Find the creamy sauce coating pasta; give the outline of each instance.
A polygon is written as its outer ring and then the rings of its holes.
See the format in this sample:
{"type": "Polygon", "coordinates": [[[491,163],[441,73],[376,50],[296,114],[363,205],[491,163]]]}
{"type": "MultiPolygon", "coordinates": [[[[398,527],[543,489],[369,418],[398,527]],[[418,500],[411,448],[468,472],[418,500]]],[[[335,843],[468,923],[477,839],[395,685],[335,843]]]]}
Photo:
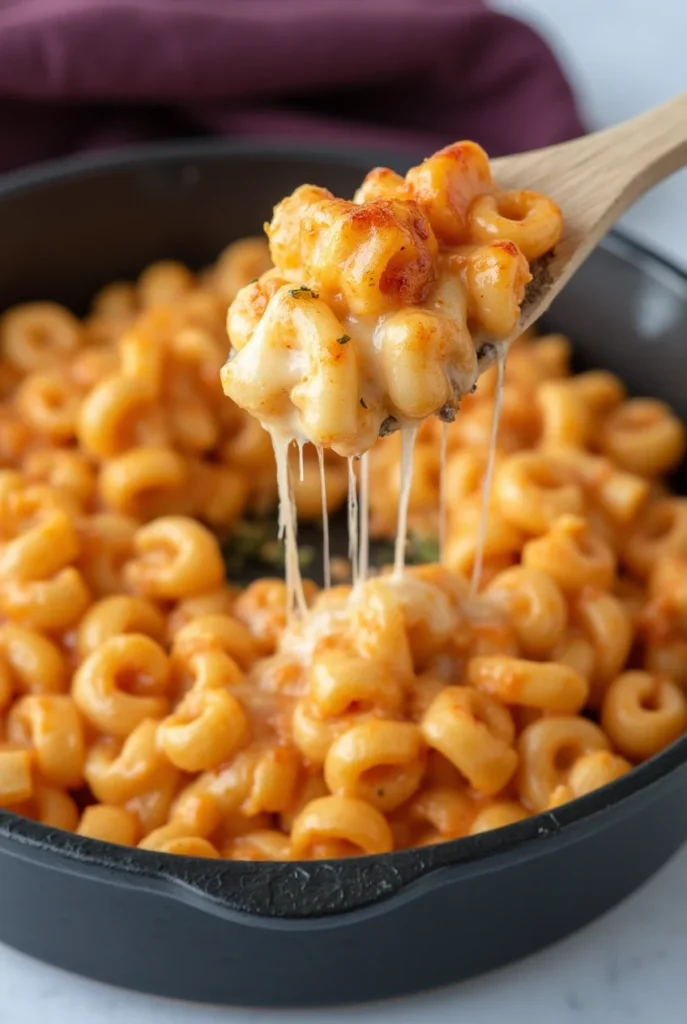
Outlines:
{"type": "Polygon", "coordinates": [[[271,860],[369,855],[455,839],[510,825],[610,783],[687,733],[687,505],[662,480],[685,456],[685,427],[662,402],[627,397],[621,381],[603,370],[570,376],[570,344],[560,335],[518,339],[504,364],[486,371],[450,425],[433,415],[440,399],[465,387],[446,367],[454,359],[469,373],[479,332],[507,334],[529,261],[556,239],[555,207],[526,193],[499,194],[479,148],[467,143],[448,148],[403,178],[386,170],[371,171],[352,205],[306,187],[282,207],[270,238],[280,258],[272,270],[264,241],[238,241],[199,276],[177,263],[154,264],[135,282],[108,285],[83,321],[48,303],[21,305],[0,319],[0,807],[91,838],[193,857],[271,860]],[[319,589],[300,575],[296,517],[322,518],[328,570],[328,513],[345,505],[350,492],[355,581],[319,589]],[[279,496],[286,578],[265,578],[238,588],[230,564],[228,581],[220,544],[232,533],[254,556],[257,524],[241,518],[273,507],[279,496]],[[225,312],[230,301],[229,325],[249,405],[263,403],[268,432],[221,392],[218,375],[226,351],[225,312]],[[397,569],[370,570],[367,544],[371,536],[396,539],[397,569]],[[438,509],[442,562],[411,566],[411,546],[437,532],[438,509]],[[397,412],[399,430],[377,441],[378,425],[397,412]],[[265,357],[280,379],[276,390],[261,376],[265,357]],[[295,229],[309,219],[323,228],[302,238],[295,229]],[[547,214],[531,233],[528,210],[547,214]]]}

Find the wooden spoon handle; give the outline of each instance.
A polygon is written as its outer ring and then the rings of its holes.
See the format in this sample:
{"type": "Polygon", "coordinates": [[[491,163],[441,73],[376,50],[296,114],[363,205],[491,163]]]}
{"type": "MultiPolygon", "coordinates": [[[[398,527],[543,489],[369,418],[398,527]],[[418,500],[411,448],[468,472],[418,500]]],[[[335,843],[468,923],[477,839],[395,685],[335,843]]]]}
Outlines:
{"type": "Polygon", "coordinates": [[[597,160],[607,162],[609,174],[615,172],[619,179],[631,184],[627,184],[626,206],[659,182],[687,164],[687,93],[684,93],[632,120],[589,137],[590,151],[598,154],[597,160]],[[609,156],[613,157],[614,167],[610,165],[609,156]]]}
{"type": "Polygon", "coordinates": [[[521,189],[526,182],[528,188],[551,196],[561,208],[565,223],[564,234],[547,263],[546,276],[530,293],[522,307],[518,330],[523,330],[542,314],[556,295],[602,237],[632,203],[657,183],[687,164],[687,92],[628,122],[557,146],[497,160],[492,163],[494,179],[502,189],[521,189]]]}
{"type": "Polygon", "coordinates": [[[624,123],[556,146],[494,161],[493,166],[495,180],[504,188],[519,188],[524,180],[528,187],[552,195],[564,209],[571,202],[574,216],[586,206],[585,222],[594,224],[594,216],[602,214],[605,208],[613,206],[613,215],[617,216],[643,193],[687,163],[687,93],[683,93],[666,103],[624,123]]]}

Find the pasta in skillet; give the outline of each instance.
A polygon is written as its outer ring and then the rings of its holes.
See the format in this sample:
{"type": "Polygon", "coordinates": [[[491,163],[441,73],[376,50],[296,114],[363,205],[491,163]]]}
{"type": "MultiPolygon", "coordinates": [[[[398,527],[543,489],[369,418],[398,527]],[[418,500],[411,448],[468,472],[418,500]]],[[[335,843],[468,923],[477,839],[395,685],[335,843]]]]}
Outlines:
{"type": "Polygon", "coordinates": [[[83,322],[51,304],[28,304],[0,317],[0,378],[9,382],[0,418],[0,807],[91,838],[193,857],[268,860],[373,855],[504,828],[612,782],[687,732],[687,516],[684,499],[671,495],[661,481],[685,456],[685,428],[662,403],[627,398],[620,380],[602,371],[570,376],[568,342],[559,335],[519,339],[503,366],[486,371],[450,427],[431,415],[459,397],[441,358],[419,375],[412,330],[454,331],[447,353],[470,382],[480,331],[503,337],[513,328],[529,262],[554,245],[561,223],[548,199],[495,191],[480,149],[464,143],[428,160],[404,179],[385,170],[370,173],[353,204],[301,189],[278,209],[269,234],[276,270],[261,240],[237,241],[200,276],[171,261],[149,267],[135,284],[115,283],[101,291],[83,322]],[[325,331],[343,331],[324,347],[344,367],[335,386],[301,392],[296,414],[326,449],[303,451],[303,483],[292,481],[300,513],[314,517],[361,493],[355,581],[322,589],[305,580],[295,616],[285,581],[266,577],[240,589],[225,574],[220,544],[246,513],[272,506],[277,494],[270,437],[220,389],[226,307],[232,301],[229,330],[245,367],[256,336],[276,372],[281,335],[264,330],[286,316],[314,359],[325,331]],[[404,492],[408,524],[416,536],[443,537],[442,562],[373,573],[367,563],[366,516],[375,536],[392,537],[404,492]],[[366,340],[352,321],[384,323],[379,392],[359,393],[366,340]],[[378,441],[357,465],[339,460],[373,441],[387,415],[418,428],[412,476],[407,445],[398,433],[378,441]],[[322,229],[314,238],[300,231],[304,209],[322,229]]]}

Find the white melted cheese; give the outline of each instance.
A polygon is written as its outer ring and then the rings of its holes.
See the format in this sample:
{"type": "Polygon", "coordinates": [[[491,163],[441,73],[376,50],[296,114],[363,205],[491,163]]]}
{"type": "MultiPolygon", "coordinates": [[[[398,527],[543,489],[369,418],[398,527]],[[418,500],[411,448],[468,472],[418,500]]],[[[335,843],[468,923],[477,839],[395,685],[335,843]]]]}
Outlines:
{"type": "Polygon", "coordinates": [[[323,574],[325,589],[331,588],[331,567],[328,508],[327,497],[326,476],[324,460],[324,452],[321,446],[317,446],[317,451],[320,485],[323,540],[323,574]]]}
{"type": "Polygon", "coordinates": [[[306,603],[302,583],[297,545],[297,519],[289,473],[289,449],[292,439],[284,436],[276,431],[270,431],[275,455],[279,505],[279,537],[285,541],[285,571],[287,594],[287,615],[291,617],[295,609],[301,617],[306,611],[306,603]]]}
{"type": "Polygon", "coordinates": [[[301,439],[297,439],[297,443],[299,454],[299,480],[302,484],[304,480],[304,448],[305,442],[301,439]]]}
{"type": "Polygon", "coordinates": [[[292,655],[305,665],[311,664],[314,653],[320,641],[336,632],[345,632],[347,626],[350,622],[350,607],[348,597],[344,594],[336,602],[328,601],[323,604],[316,603],[304,617],[293,617],[289,622],[279,642],[279,652],[292,655]]]}
{"type": "Polygon", "coordinates": [[[359,582],[364,585],[368,577],[369,569],[369,519],[370,515],[369,502],[369,453],[367,452],[361,457],[360,464],[360,533],[358,567],[358,574],[359,582]]]}
{"type": "Polygon", "coordinates": [[[492,417],[488,453],[482,489],[482,504],[470,590],[473,597],[478,593],[481,583],[484,559],[484,552],[493,480],[494,467],[502,404],[503,388],[505,372],[506,352],[500,352],[497,364],[497,380],[492,417]]]}
{"type": "Polygon", "coordinates": [[[349,455],[347,459],[348,477],[347,510],[349,545],[348,551],[351,568],[351,580],[354,587],[356,586],[358,579],[358,516],[357,483],[353,457],[349,455]]]}
{"type": "Polygon", "coordinates": [[[403,575],[405,567],[405,553],[407,538],[407,530],[408,512],[413,473],[413,457],[418,427],[403,427],[402,434],[399,500],[397,514],[397,527],[395,545],[394,574],[397,578],[403,575]]]}

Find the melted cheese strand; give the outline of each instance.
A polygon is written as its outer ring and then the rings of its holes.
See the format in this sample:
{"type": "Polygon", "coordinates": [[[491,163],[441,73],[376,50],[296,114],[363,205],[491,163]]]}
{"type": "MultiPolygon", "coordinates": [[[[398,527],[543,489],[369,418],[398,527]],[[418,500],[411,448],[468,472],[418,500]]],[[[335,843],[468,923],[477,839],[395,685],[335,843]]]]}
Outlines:
{"type": "Polygon", "coordinates": [[[302,584],[296,538],[296,513],[290,483],[288,457],[291,440],[275,432],[271,432],[277,470],[277,479],[279,503],[279,536],[285,540],[285,571],[287,594],[287,613],[290,618],[295,607],[302,616],[306,610],[306,604],[302,584]]]}
{"type": "Polygon", "coordinates": [[[288,485],[288,447],[291,442],[275,437],[271,430],[269,431],[272,442],[275,459],[278,494],[278,540],[284,542],[285,540],[287,517],[288,519],[286,496],[289,492],[288,485]],[[284,491],[282,496],[282,489],[280,481],[280,456],[278,453],[278,448],[284,447],[285,451],[283,455],[286,465],[284,472],[286,482],[284,491]]]}
{"type": "Polygon", "coordinates": [[[440,455],[439,490],[439,514],[438,533],[439,563],[443,564],[446,543],[447,521],[447,488],[446,473],[448,432],[449,424],[444,421],[441,426],[440,455]]]}
{"type": "Polygon", "coordinates": [[[304,480],[304,447],[305,441],[299,440],[295,443],[297,443],[299,451],[299,480],[302,484],[304,480]]]}
{"type": "Polygon", "coordinates": [[[324,459],[324,452],[321,446],[316,446],[318,461],[320,482],[321,500],[321,507],[323,538],[323,572],[325,589],[331,588],[331,569],[330,546],[326,478],[324,459]]]}
{"type": "Polygon", "coordinates": [[[497,381],[492,418],[487,462],[483,481],[482,496],[482,506],[478,531],[477,542],[470,588],[471,597],[477,596],[481,583],[484,557],[484,552],[493,478],[495,458],[501,411],[506,355],[500,352],[497,364],[497,381]]]}
{"type": "Polygon", "coordinates": [[[351,565],[351,581],[353,586],[357,586],[358,578],[358,516],[357,483],[354,467],[354,457],[350,455],[347,459],[348,467],[348,496],[347,501],[349,548],[349,558],[351,565]]]}
{"type": "Polygon", "coordinates": [[[394,576],[399,577],[403,575],[405,566],[405,553],[407,537],[407,524],[409,503],[413,473],[413,456],[415,443],[418,431],[418,427],[402,427],[402,441],[400,489],[397,518],[397,529],[395,545],[394,576]]]}
{"type": "Polygon", "coordinates": [[[367,580],[369,568],[369,452],[365,452],[361,457],[360,466],[360,531],[359,554],[359,565],[358,569],[360,582],[364,584],[367,580]]]}

